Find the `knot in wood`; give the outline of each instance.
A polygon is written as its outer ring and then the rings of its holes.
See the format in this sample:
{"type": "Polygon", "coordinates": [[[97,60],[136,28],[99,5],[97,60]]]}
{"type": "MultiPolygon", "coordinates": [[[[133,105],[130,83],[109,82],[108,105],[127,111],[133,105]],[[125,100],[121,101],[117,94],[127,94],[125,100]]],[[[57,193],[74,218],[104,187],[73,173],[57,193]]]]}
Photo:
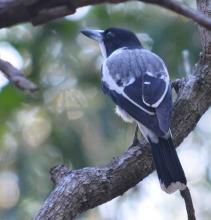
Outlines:
{"type": "Polygon", "coordinates": [[[57,166],[56,166],[50,169],[50,175],[52,182],[56,185],[66,176],[72,171],[67,167],[64,165],[59,165],[57,166]]]}

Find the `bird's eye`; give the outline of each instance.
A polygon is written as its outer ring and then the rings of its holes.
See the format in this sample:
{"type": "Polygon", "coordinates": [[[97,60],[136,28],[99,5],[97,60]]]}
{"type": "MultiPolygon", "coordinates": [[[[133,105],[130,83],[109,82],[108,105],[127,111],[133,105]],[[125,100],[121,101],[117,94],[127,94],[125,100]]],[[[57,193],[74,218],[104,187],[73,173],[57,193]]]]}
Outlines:
{"type": "Polygon", "coordinates": [[[107,31],[106,38],[109,38],[107,39],[112,38],[115,36],[114,33],[113,33],[109,31],[108,33],[107,31]]]}

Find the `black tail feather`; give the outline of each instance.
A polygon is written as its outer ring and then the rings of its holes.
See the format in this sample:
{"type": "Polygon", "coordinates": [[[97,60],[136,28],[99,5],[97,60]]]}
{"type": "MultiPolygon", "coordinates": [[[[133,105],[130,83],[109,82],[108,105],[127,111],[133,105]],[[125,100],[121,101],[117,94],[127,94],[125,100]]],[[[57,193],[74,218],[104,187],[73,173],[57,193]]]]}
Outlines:
{"type": "Polygon", "coordinates": [[[168,139],[163,138],[159,138],[159,142],[157,143],[153,143],[150,139],[149,141],[152,147],[152,153],[155,164],[160,182],[162,187],[166,192],[170,193],[175,191],[178,189],[182,190],[180,189],[184,188],[187,182],[186,179],[184,172],[178,157],[176,151],[175,147],[171,138],[170,136],[168,139]]]}

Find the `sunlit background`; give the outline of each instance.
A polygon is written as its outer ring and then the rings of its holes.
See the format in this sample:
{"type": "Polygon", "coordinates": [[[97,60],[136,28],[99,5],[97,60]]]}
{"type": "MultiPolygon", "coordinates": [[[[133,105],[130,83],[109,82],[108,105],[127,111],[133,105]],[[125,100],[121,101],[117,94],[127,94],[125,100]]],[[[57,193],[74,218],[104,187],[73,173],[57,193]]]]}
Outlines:
{"type": "MultiPolygon", "coordinates": [[[[11,28],[0,30],[0,58],[7,60],[20,69],[33,81],[39,85],[40,91],[33,95],[19,91],[9,84],[6,78],[0,73],[0,216],[0,220],[26,220],[31,219],[35,216],[44,200],[53,187],[48,174],[49,169],[55,165],[65,163],[73,169],[78,169],[83,167],[104,164],[115,156],[120,154],[128,147],[131,142],[134,125],[125,124],[113,112],[114,106],[108,97],[104,96],[100,89],[99,74],[102,61],[97,44],[81,35],[78,30],[83,27],[91,27],[103,29],[113,26],[128,28],[136,32],[145,47],[157,53],[165,60],[172,79],[190,74],[191,67],[197,61],[200,50],[200,44],[197,26],[189,20],[160,8],[132,2],[110,6],[106,5],[81,8],[75,15],[64,18],[36,28],[28,24],[19,25],[11,28]]],[[[151,219],[162,220],[186,220],[186,213],[183,201],[178,193],[168,195],[161,191],[156,174],[153,173],[138,185],[120,197],[85,213],[77,218],[81,220],[135,220],[140,219],[147,220],[151,219]]],[[[178,152],[185,170],[195,206],[198,220],[207,220],[211,218],[211,109],[202,118],[195,129],[185,140],[178,152]]]]}

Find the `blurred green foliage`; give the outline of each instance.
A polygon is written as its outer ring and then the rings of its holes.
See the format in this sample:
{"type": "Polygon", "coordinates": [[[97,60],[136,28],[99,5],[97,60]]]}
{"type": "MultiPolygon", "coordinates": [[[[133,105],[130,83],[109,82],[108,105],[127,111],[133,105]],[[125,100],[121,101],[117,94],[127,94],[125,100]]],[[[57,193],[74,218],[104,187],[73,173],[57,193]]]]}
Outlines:
{"type": "MultiPolygon", "coordinates": [[[[78,14],[55,21],[39,27],[33,27],[28,24],[24,24],[9,28],[0,30],[0,42],[6,42],[18,52],[20,57],[18,61],[23,71],[28,77],[39,85],[40,91],[34,95],[22,93],[10,85],[5,86],[0,94],[0,186],[0,220],[31,220],[52,188],[52,184],[48,176],[49,169],[58,164],[64,163],[75,169],[104,163],[125,150],[131,141],[134,125],[127,125],[113,113],[114,106],[108,97],[104,96],[100,89],[99,73],[102,60],[99,56],[99,49],[96,43],[80,35],[80,27],[91,27],[103,29],[113,26],[127,28],[136,32],[146,47],[151,49],[158,54],[165,60],[172,78],[185,76],[185,62],[191,65],[196,62],[200,49],[200,43],[196,25],[184,18],[156,7],[148,6],[139,3],[126,3],[117,5],[104,5],[92,7],[83,10],[84,14],[79,10],[78,14]],[[184,50],[188,51],[188,60],[184,60],[182,55],[184,50]]],[[[93,214],[91,219],[101,219],[97,214],[93,214]]],[[[0,45],[0,57],[2,49],[0,45]]],[[[11,61],[9,55],[7,61],[11,61]]]]}

